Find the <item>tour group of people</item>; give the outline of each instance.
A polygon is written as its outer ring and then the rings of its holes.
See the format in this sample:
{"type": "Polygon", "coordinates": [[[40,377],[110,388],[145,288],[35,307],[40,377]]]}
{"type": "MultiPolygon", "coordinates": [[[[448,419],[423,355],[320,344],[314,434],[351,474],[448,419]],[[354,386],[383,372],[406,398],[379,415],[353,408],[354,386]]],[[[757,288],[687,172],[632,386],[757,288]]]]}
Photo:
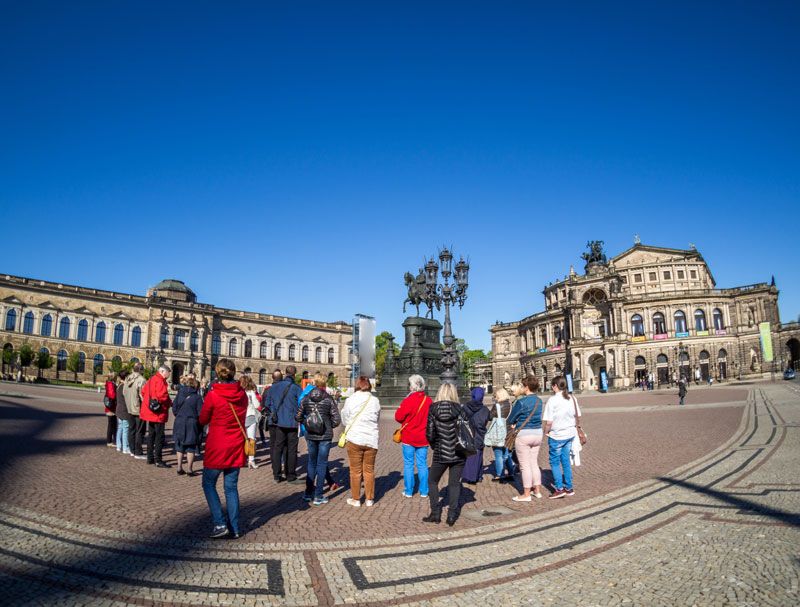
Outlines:
{"type": "MultiPolygon", "coordinates": [[[[251,376],[244,374],[237,379],[235,364],[225,357],[216,363],[214,383],[202,386],[191,373],[183,377],[174,401],[170,398],[167,380],[171,370],[163,366],[145,382],[140,363],[106,379],[107,446],[163,469],[171,466],[163,461],[165,429],[171,408],[174,417],[173,436],[178,475],[197,476],[193,466],[202,449],[202,486],[212,518],[211,538],[240,538],[238,479],[242,467],[256,468],[256,433],[264,444],[268,435],[273,482],[304,485],[303,499],[314,507],[329,503],[325,493],[339,488],[327,465],[332,447],[345,448],[349,466],[350,494],[345,503],[355,508],[375,506],[375,468],[379,445],[380,400],[373,394],[370,379],[358,377],[352,393],[340,408],[339,393],[329,388],[322,374],[298,384],[294,365],[273,372],[272,383],[259,394],[251,376]],[[305,480],[298,477],[297,469],[299,439],[305,438],[308,452],[305,480]],[[224,511],[216,488],[221,475],[226,505],[224,511]],[[337,427],[343,428],[336,443],[333,438],[337,427]]],[[[547,435],[552,481],[551,500],[574,495],[572,464],[579,464],[581,410],[563,375],[551,379],[552,394],[545,403],[537,394],[541,386],[535,377],[527,377],[510,391],[502,388],[495,391],[493,404],[484,405],[484,388],[472,388],[468,402],[461,403],[455,384],[444,382],[432,398],[422,376],[409,377],[409,393],[393,416],[399,425],[392,439],[400,446],[403,463],[403,498],[418,496],[429,499],[430,512],[422,521],[439,524],[442,519],[440,481],[447,472],[447,525],[455,525],[459,515],[459,501],[463,483],[473,484],[483,481],[485,446],[494,454],[493,481],[512,481],[519,472],[523,492],[511,498],[520,503],[542,498],[542,474],[538,464],[539,449],[547,435]]]]}

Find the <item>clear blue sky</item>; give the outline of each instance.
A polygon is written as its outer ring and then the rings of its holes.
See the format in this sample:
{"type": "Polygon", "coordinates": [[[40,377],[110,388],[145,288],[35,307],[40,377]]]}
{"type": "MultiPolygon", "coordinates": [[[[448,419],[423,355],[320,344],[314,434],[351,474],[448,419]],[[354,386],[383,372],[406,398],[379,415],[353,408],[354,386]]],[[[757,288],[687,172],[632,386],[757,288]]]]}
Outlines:
{"type": "Polygon", "coordinates": [[[447,243],[472,258],[470,300],[454,317],[454,331],[474,347],[489,347],[488,327],[496,320],[513,320],[543,309],[542,286],[576,266],[587,239],[604,239],[610,255],[626,249],[637,232],[645,243],[680,248],[695,242],[722,288],[777,278],[783,320],[795,320],[800,312],[800,282],[797,269],[800,175],[800,2],[764,2],[558,3],[416,2],[388,3],[100,2],[6,2],[0,26],[0,217],[3,272],[136,293],[168,276],[185,280],[205,303],[323,320],[350,319],[355,311],[377,316],[380,329],[400,334],[403,271],[416,269],[424,255],[447,243]]]}

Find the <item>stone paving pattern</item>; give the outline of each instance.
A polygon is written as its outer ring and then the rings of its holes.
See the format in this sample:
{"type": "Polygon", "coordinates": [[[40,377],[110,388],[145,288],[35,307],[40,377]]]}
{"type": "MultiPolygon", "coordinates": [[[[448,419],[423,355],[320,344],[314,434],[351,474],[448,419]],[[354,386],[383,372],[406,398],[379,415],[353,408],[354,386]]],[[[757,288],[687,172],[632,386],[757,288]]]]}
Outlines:
{"type": "MultiPolygon", "coordinates": [[[[269,466],[240,474],[244,536],[240,541],[206,541],[210,521],[198,478],[176,477],[174,469],[158,470],[104,446],[105,421],[97,394],[62,388],[0,385],[0,595],[9,597],[3,604],[183,604],[187,605],[474,604],[476,600],[499,599],[504,605],[561,604],[692,604],[793,605],[798,603],[799,460],[800,390],[794,382],[692,389],[686,407],[679,409],[672,391],[595,396],[581,399],[590,440],[575,478],[576,497],[519,504],[510,501],[514,487],[485,481],[464,491],[462,516],[455,527],[425,525],[420,520],[427,512],[426,499],[402,497],[401,457],[390,436],[395,425],[387,411],[378,458],[378,502],[373,509],[346,506],[347,489],[340,490],[326,507],[309,508],[300,498],[303,486],[274,485],[269,466]],[[498,516],[480,516],[487,509],[498,516]]],[[[333,449],[334,471],[343,482],[347,477],[343,450],[333,449]]],[[[544,448],[539,463],[550,478],[544,448]]]]}

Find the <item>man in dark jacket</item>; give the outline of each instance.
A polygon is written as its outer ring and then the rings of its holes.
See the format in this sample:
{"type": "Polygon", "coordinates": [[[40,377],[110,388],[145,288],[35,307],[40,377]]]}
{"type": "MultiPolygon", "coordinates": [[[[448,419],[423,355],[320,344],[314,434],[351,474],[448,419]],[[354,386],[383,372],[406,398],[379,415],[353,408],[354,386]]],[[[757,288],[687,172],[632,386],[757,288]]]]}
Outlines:
{"type": "Polygon", "coordinates": [[[273,476],[276,482],[281,482],[284,464],[286,480],[291,483],[303,482],[298,481],[296,471],[298,440],[298,425],[295,420],[301,388],[293,381],[297,369],[293,366],[287,366],[284,378],[271,386],[267,394],[266,410],[262,413],[269,416],[271,442],[273,446],[271,451],[273,472],[273,476]]]}
{"type": "Polygon", "coordinates": [[[687,381],[682,375],[678,386],[678,393],[680,401],[679,403],[682,407],[684,405],[684,401],[687,393],[687,381]]]}

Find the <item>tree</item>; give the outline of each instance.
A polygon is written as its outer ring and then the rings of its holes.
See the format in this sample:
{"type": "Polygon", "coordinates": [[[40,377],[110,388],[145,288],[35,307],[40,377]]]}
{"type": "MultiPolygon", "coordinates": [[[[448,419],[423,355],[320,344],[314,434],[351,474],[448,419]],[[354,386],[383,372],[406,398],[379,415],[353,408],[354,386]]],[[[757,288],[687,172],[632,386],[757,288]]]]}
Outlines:
{"type": "Polygon", "coordinates": [[[18,353],[9,347],[3,350],[3,361],[4,365],[10,366],[12,374],[17,360],[18,353]]]}
{"type": "Polygon", "coordinates": [[[24,343],[19,350],[19,357],[20,365],[24,373],[25,369],[32,363],[36,355],[36,353],[33,349],[28,343],[24,343]]]}
{"type": "MultiPolygon", "coordinates": [[[[388,350],[389,339],[392,335],[387,331],[385,331],[376,336],[375,341],[376,373],[376,378],[379,380],[383,373],[385,366],[385,361],[388,350]]],[[[394,343],[394,355],[397,356],[400,354],[400,348],[394,343]]]]}
{"type": "Polygon", "coordinates": [[[327,378],[327,386],[332,389],[334,389],[338,388],[338,379],[335,374],[331,373],[330,372],[327,378]]]}
{"type": "Polygon", "coordinates": [[[70,354],[69,353],[66,363],[67,370],[73,372],[74,376],[74,381],[77,382],[77,374],[80,368],[80,352],[74,352],[70,354]]]}
{"type": "Polygon", "coordinates": [[[466,350],[461,356],[462,365],[461,370],[463,378],[468,384],[475,364],[479,360],[486,358],[486,355],[483,350],[479,349],[473,350],[466,350]]]}
{"type": "Polygon", "coordinates": [[[41,378],[41,372],[52,367],[54,362],[53,359],[47,351],[39,351],[36,358],[35,364],[38,369],[38,377],[41,378]]]}
{"type": "MultiPolygon", "coordinates": [[[[125,366],[120,358],[114,357],[110,364],[110,368],[113,373],[117,374],[123,370],[125,366]]],[[[102,368],[101,371],[102,374],[102,368]]]]}

